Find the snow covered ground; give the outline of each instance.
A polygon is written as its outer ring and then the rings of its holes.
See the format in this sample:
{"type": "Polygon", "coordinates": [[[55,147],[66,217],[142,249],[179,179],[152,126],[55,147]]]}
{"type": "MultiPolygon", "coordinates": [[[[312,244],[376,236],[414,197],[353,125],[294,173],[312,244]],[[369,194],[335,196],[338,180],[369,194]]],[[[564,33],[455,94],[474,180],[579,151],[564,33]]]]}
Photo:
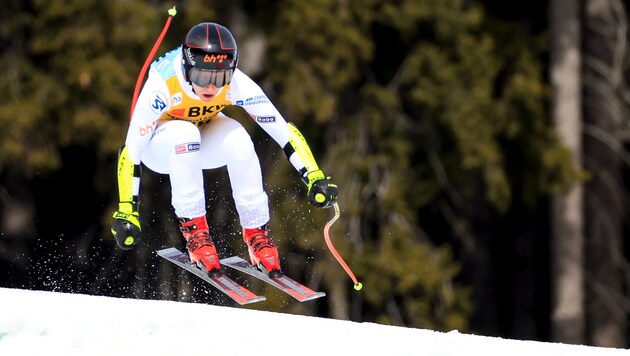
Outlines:
{"type": "Polygon", "coordinates": [[[178,302],[137,300],[0,288],[0,356],[72,355],[106,356],[137,355],[237,355],[260,356],[309,355],[423,355],[544,356],[630,356],[630,350],[612,349],[503,339],[462,334],[455,331],[447,333],[416,329],[293,315],[240,308],[178,302]]]}

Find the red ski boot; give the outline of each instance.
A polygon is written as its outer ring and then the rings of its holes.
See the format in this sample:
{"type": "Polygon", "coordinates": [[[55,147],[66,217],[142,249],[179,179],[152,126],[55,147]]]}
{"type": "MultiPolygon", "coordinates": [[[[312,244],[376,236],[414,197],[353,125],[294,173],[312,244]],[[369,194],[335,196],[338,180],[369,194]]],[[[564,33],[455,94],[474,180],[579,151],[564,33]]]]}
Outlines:
{"type": "Polygon", "coordinates": [[[186,244],[191,262],[195,264],[200,268],[210,273],[216,272],[220,271],[220,267],[219,258],[215,247],[209,234],[209,230],[205,216],[201,216],[193,219],[183,218],[179,218],[180,230],[186,240],[186,244]]]}
{"type": "Polygon", "coordinates": [[[274,274],[281,273],[281,268],[279,262],[277,247],[273,243],[268,235],[268,229],[266,224],[258,228],[249,229],[245,228],[243,230],[243,238],[248,247],[251,263],[270,275],[274,274]]]}

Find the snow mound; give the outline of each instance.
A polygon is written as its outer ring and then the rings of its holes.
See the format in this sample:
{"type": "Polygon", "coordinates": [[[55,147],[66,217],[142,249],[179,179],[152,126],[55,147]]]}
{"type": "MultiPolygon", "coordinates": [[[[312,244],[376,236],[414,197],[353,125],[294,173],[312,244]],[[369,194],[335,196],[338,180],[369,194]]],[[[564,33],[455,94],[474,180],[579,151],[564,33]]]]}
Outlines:
{"type": "Polygon", "coordinates": [[[249,356],[320,355],[421,355],[460,356],[464,355],[503,356],[509,355],[538,356],[630,356],[629,350],[512,340],[463,334],[454,331],[446,333],[417,329],[285,314],[240,308],[168,301],[140,300],[0,288],[0,356],[51,355],[108,355],[152,355],[245,355],[249,356]]]}

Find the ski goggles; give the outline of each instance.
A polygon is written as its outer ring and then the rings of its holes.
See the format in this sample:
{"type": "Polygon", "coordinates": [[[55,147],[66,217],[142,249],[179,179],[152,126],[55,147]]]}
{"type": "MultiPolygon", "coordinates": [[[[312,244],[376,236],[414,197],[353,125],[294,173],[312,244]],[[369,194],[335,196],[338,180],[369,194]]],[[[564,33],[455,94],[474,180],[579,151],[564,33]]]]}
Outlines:
{"type": "Polygon", "coordinates": [[[211,70],[196,68],[192,67],[189,72],[189,80],[193,83],[201,87],[206,87],[211,84],[218,88],[228,85],[231,81],[234,69],[215,70],[211,70]]]}

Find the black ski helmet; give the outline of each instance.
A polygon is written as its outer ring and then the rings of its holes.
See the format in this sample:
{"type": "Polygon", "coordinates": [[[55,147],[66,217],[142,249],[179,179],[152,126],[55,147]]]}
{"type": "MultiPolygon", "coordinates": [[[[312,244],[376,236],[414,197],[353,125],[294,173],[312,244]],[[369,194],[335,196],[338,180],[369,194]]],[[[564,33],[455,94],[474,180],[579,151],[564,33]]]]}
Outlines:
{"type": "Polygon", "coordinates": [[[204,87],[210,84],[221,87],[230,83],[233,73],[237,66],[238,58],[237,44],[231,32],[225,26],[210,22],[204,22],[192,27],[187,34],[182,46],[182,59],[184,70],[187,80],[200,86],[204,87]]]}

